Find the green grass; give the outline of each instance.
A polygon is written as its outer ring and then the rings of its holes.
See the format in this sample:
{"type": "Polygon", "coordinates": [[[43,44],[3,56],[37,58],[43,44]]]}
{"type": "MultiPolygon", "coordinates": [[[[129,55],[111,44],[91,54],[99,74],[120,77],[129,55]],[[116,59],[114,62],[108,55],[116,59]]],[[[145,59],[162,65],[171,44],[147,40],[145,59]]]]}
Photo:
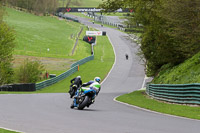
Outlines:
{"type": "MultiPolygon", "coordinates": [[[[69,6],[70,7],[98,7],[100,3],[101,5],[102,1],[103,0],[72,0],[72,1],[69,6]]],[[[60,0],[59,0],[60,6],[64,7],[63,6],[65,7],[68,0],[60,0]],[[63,2],[63,1],[64,1],[64,5],[63,2]]]]}
{"type": "Polygon", "coordinates": [[[7,13],[8,11],[8,16],[4,19],[8,24],[10,26],[15,30],[16,34],[16,47],[14,53],[14,54],[19,55],[37,56],[44,57],[62,58],[66,58],[81,59],[82,57],[86,57],[90,54],[84,51],[86,51],[90,49],[84,45],[79,45],[83,47],[80,50],[80,52],[75,52],[79,54],[72,56],[70,55],[74,45],[75,41],[75,37],[74,38],[71,39],[71,35],[74,34],[76,36],[80,30],[83,25],[71,21],[65,22],[65,20],[58,20],[57,18],[53,17],[37,16],[27,13],[14,10],[15,9],[6,8],[7,13]]]}
{"type": "Polygon", "coordinates": [[[3,129],[0,129],[0,133],[18,133],[20,132],[16,132],[3,129]]]}
{"type": "Polygon", "coordinates": [[[154,78],[153,83],[158,84],[183,84],[196,83],[200,83],[200,52],[191,58],[187,60],[181,64],[171,68],[169,64],[164,66],[163,67],[160,73],[154,78]]]}
{"type": "Polygon", "coordinates": [[[167,114],[173,115],[190,118],[195,119],[196,119],[200,120],[200,107],[195,107],[183,105],[173,104],[164,103],[150,98],[146,95],[144,91],[136,91],[129,94],[126,94],[117,98],[116,100],[127,103],[133,105],[150,110],[167,114]]]}

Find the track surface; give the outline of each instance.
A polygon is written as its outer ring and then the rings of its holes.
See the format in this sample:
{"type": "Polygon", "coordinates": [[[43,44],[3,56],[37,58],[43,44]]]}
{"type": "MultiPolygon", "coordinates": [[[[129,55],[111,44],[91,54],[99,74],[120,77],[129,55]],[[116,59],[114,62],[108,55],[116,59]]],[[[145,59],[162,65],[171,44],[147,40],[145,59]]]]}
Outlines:
{"type": "Polygon", "coordinates": [[[144,77],[144,69],[136,55],[137,49],[137,45],[128,40],[127,39],[127,35],[114,29],[101,27],[98,25],[93,25],[82,18],[82,23],[95,27],[101,30],[106,31],[114,47],[116,54],[116,63],[107,79],[103,82],[101,91],[94,105],[89,106],[91,108],[80,111],[69,107],[72,101],[67,94],[30,94],[14,95],[16,94],[8,95],[0,95],[0,126],[29,133],[73,133],[77,132],[84,133],[198,133],[200,130],[200,121],[172,117],[141,110],[136,108],[124,105],[113,101],[113,98],[122,94],[130,92],[141,88],[144,77]],[[125,60],[125,53],[129,53],[129,60],[125,60]]]}

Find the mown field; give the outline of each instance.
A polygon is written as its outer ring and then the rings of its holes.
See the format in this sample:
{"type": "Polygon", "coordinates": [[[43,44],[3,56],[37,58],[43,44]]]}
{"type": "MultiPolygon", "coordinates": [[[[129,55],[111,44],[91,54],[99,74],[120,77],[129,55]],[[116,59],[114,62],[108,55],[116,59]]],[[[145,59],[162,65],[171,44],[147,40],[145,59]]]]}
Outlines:
{"type": "MultiPolygon", "coordinates": [[[[44,57],[65,58],[79,58],[76,56],[70,56],[70,54],[75,42],[75,37],[83,26],[81,24],[69,21],[67,22],[64,20],[59,20],[56,18],[52,17],[36,16],[28,13],[17,11],[13,9],[7,8],[8,15],[5,17],[5,21],[15,30],[16,34],[16,45],[14,54],[19,55],[39,56],[44,57]],[[73,38],[70,38],[72,34],[73,38]]],[[[78,52],[77,55],[79,54],[78,52]]]]}
{"type": "MultiPolygon", "coordinates": [[[[102,0],[72,0],[69,6],[70,7],[98,7],[99,4],[102,3],[102,0]]],[[[66,4],[68,0],[60,0],[59,3],[61,7],[66,6],[66,4]]]]}

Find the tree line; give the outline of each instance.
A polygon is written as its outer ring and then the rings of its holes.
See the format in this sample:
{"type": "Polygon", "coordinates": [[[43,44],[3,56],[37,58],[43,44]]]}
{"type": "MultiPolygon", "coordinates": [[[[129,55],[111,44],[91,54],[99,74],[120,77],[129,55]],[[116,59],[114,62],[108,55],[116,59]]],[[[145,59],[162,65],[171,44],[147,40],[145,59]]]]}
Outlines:
{"type": "Polygon", "coordinates": [[[58,6],[59,2],[58,0],[3,0],[4,5],[5,4],[8,4],[12,6],[18,7],[28,10],[30,12],[36,12],[34,13],[39,14],[43,13],[43,14],[47,13],[51,14],[49,13],[55,13],[56,10],[58,6]]]}
{"type": "Polygon", "coordinates": [[[180,64],[200,51],[200,0],[107,0],[102,3],[100,7],[105,9],[105,12],[122,8],[129,8],[135,10],[132,14],[132,18],[129,19],[129,23],[135,25],[138,23],[143,25],[144,29],[144,33],[142,34],[141,49],[141,53],[146,60],[147,72],[147,76],[156,76],[161,68],[170,67],[180,64]]]}

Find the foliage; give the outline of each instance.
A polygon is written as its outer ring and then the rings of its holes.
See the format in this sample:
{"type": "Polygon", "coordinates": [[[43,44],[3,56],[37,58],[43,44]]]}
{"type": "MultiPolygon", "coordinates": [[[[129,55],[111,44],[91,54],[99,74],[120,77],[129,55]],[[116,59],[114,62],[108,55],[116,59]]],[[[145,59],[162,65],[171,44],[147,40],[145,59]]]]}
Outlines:
{"type": "Polygon", "coordinates": [[[147,70],[147,76],[155,76],[159,70],[163,65],[168,64],[176,65],[182,62],[191,57],[200,51],[200,44],[199,46],[200,38],[200,25],[199,27],[200,21],[200,6],[199,8],[200,0],[167,0],[169,1],[163,0],[115,0],[108,0],[100,6],[106,9],[105,11],[108,11],[110,7],[114,10],[121,7],[126,7],[134,9],[134,13],[132,15],[134,18],[129,19],[129,22],[137,24],[138,22],[144,26],[144,33],[142,36],[141,50],[146,60],[147,70]]]}
{"type": "Polygon", "coordinates": [[[37,13],[37,14],[44,13],[54,13],[56,10],[58,6],[58,0],[4,0],[4,3],[10,4],[10,5],[18,7],[25,9],[27,9],[29,11],[33,11],[37,13]]]}
{"type": "Polygon", "coordinates": [[[12,76],[13,76],[13,72],[11,64],[12,59],[12,53],[14,49],[14,40],[15,38],[12,30],[8,27],[6,23],[2,22],[0,22],[0,85],[5,84],[11,83],[13,81],[12,76]]]}
{"type": "Polygon", "coordinates": [[[150,110],[167,114],[179,116],[189,118],[196,119],[200,120],[200,116],[199,114],[200,108],[199,106],[195,107],[188,106],[184,105],[172,104],[164,103],[150,98],[146,95],[144,91],[136,91],[131,93],[123,95],[117,98],[117,100],[123,102],[140,107],[150,110]]]}
{"type": "Polygon", "coordinates": [[[35,83],[40,80],[41,80],[41,75],[44,70],[44,68],[43,63],[42,65],[40,61],[31,61],[27,59],[26,59],[22,65],[20,67],[17,73],[18,83],[35,83]]]}

